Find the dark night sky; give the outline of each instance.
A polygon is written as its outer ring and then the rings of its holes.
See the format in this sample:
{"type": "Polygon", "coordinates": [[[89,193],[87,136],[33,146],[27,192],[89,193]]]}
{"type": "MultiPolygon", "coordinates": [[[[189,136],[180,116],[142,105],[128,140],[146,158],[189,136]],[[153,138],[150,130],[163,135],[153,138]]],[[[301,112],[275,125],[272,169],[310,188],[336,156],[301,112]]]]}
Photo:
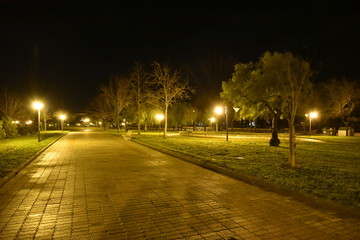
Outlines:
{"type": "Polygon", "coordinates": [[[82,111],[96,92],[97,88],[101,82],[106,82],[111,74],[126,73],[136,59],[148,65],[155,60],[167,63],[182,70],[198,90],[198,99],[206,100],[207,104],[216,97],[221,89],[221,81],[227,80],[231,75],[234,63],[241,62],[256,61],[264,51],[290,51],[312,60],[314,67],[320,70],[318,82],[333,76],[341,77],[345,76],[352,80],[359,80],[360,72],[360,46],[359,9],[355,1],[318,2],[292,1],[288,3],[263,3],[259,1],[252,3],[228,1],[213,3],[198,1],[191,3],[187,1],[119,1],[115,4],[109,1],[46,1],[52,4],[39,1],[0,1],[0,86],[16,91],[28,99],[40,96],[46,100],[52,109],[62,107],[70,111],[82,111]]]}

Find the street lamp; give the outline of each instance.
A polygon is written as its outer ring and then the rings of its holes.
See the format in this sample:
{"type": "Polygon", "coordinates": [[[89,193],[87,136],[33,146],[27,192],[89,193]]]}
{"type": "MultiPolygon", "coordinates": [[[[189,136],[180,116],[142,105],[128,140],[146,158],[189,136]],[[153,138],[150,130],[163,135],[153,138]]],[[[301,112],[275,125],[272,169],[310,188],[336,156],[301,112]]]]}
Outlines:
{"type": "MultiPolygon", "coordinates": [[[[216,107],[215,109],[215,113],[218,115],[223,114],[221,113],[225,112],[225,117],[226,117],[225,121],[226,127],[225,125],[226,129],[226,141],[228,141],[228,110],[226,105],[223,109],[223,107],[216,107]]],[[[218,131],[218,122],[217,120],[216,131],[218,131]]]]}
{"type": "Polygon", "coordinates": [[[66,115],[62,114],[60,116],[61,124],[61,128],[63,132],[64,119],[65,120],[66,119],[66,115]]]}
{"type": "Polygon", "coordinates": [[[217,120],[213,117],[212,117],[208,120],[210,120],[211,127],[212,129],[212,124],[217,120]]]}
{"type": "MultiPolygon", "coordinates": [[[[219,107],[214,108],[216,109],[214,110],[215,114],[220,115],[223,113],[223,108],[218,106],[219,107]]],[[[216,132],[218,132],[218,119],[217,117],[216,126],[216,132]]]]}
{"type": "Polygon", "coordinates": [[[317,118],[318,117],[318,113],[316,112],[312,112],[308,114],[305,114],[306,117],[309,117],[309,133],[311,136],[311,130],[312,132],[311,127],[311,123],[313,118],[317,118]]]}
{"type": "Polygon", "coordinates": [[[226,119],[226,141],[228,141],[228,110],[227,106],[224,107],[226,119]]]}
{"type": "Polygon", "coordinates": [[[40,102],[34,102],[33,105],[33,109],[34,107],[37,111],[38,109],[38,142],[42,141],[41,140],[40,133],[41,130],[40,125],[40,110],[45,106],[40,102]]]}

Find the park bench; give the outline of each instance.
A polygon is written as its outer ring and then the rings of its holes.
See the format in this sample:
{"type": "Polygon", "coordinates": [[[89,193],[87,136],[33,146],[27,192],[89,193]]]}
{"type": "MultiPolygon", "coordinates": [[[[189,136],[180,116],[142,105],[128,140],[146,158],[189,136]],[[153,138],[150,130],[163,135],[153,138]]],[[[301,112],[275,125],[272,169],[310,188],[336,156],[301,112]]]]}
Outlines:
{"type": "Polygon", "coordinates": [[[122,135],[125,140],[130,141],[132,140],[133,136],[132,131],[128,130],[130,131],[127,131],[127,133],[123,135],[122,135]]]}

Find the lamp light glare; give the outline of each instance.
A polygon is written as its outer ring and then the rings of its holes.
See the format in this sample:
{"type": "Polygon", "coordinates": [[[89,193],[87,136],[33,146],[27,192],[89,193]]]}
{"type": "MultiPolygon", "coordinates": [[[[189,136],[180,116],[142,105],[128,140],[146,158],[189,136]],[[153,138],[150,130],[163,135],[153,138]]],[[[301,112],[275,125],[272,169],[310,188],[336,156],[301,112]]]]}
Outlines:
{"type": "Polygon", "coordinates": [[[157,120],[161,120],[160,121],[164,119],[164,115],[162,114],[158,114],[155,116],[157,120]]]}
{"type": "Polygon", "coordinates": [[[318,117],[318,113],[316,112],[311,112],[309,116],[311,117],[309,118],[313,118],[311,119],[316,118],[318,117]]]}
{"type": "Polygon", "coordinates": [[[44,105],[45,104],[43,104],[40,102],[34,102],[33,104],[33,108],[37,109],[38,110],[42,109],[44,105]]]}
{"type": "Polygon", "coordinates": [[[221,107],[216,107],[215,109],[215,113],[219,115],[223,113],[223,108],[221,107]]]}

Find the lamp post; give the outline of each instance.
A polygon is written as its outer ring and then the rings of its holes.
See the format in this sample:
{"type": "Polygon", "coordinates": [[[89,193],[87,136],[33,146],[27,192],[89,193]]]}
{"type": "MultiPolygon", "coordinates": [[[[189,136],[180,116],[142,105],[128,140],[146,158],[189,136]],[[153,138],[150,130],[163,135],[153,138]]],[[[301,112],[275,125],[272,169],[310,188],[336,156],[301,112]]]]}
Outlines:
{"type": "Polygon", "coordinates": [[[38,142],[42,141],[41,140],[40,131],[41,131],[40,124],[40,111],[43,107],[44,105],[40,102],[34,102],[33,105],[33,109],[34,107],[37,111],[38,109],[38,142]]]}
{"type": "Polygon", "coordinates": [[[228,110],[227,106],[224,107],[226,119],[226,141],[228,141],[228,110]]]}
{"type": "MultiPolygon", "coordinates": [[[[223,113],[223,108],[218,106],[218,107],[215,108],[215,114],[220,115],[223,113]]],[[[217,120],[216,123],[216,132],[218,132],[218,118],[215,120],[217,120]]]]}
{"type": "Polygon", "coordinates": [[[195,110],[191,111],[193,112],[193,131],[195,131],[195,110]]]}
{"type": "Polygon", "coordinates": [[[65,120],[66,119],[66,115],[62,114],[60,116],[61,124],[61,128],[63,132],[64,119],[65,120]]]}
{"type": "MultiPolygon", "coordinates": [[[[228,141],[228,109],[226,105],[223,109],[223,107],[216,107],[215,109],[215,113],[218,115],[222,114],[224,110],[225,114],[225,119],[226,135],[226,141],[228,141]]],[[[216,131],[218,131],[218,120],[217,122],[216,129],[217,127],[216,131]]]]}
{"type": "Polygon", "coordinates": [[[318,117],[318,113],[316,112],[312,112],[308,114],[305,114],[306,117],[309,117],[309,134],[311,135],[312,130],[311,129],[312,120],[313,118],[317,118],[318,117]]]}

